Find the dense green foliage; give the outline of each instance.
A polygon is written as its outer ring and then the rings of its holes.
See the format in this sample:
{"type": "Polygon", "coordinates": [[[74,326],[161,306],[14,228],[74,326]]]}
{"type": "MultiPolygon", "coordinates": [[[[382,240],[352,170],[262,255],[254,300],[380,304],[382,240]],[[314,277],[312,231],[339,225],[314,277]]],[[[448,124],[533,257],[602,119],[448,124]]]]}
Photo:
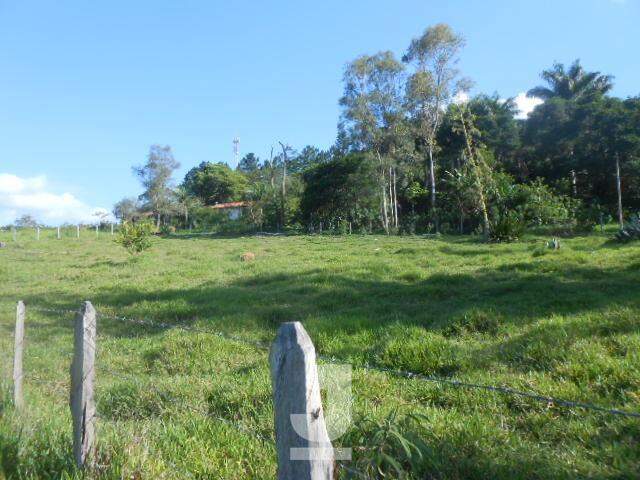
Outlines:
{"type": "MultiPolygon", "coordinates": [[[[177,227],[204,227],[218,231],[237,230],[317,231],[322,227],[344,232],[347,224],[358,231],[398,233],[406,232],[483,233],[486,239],[515,239],[523,229],[553,224],[566,233],[588,231],[614,217],[622,224],[629,214],[640,209],[640,97],[622,99],[609,96],[614,77],[585,70],[578,61],[567,67],[559,63],[542,72],[543,84],[528,91],[542,102],[523,119],[514,100],[481,93],[469,98],[470,83],[456,67],[466,42],[448,26],[439,23],[412,40],[400,62],[390,50],[356,57],[344,70],[344,92],[339,101],[342,108],[335,145],[325,152],[308,145],[298,152],[284,143],[265,160],[249,152],[234,170],[224,163],[204,162],[190,170],[168,206],[166,195],[154,204],[155,191],[144,192],[142,210],[156,213],[177,227]],[[221,214],[212,226],[211,204],[244,200],[242,220],[228,223],[221,214]]],[[[134,218],[132,201],[123,200],[115,208],[118,218],[134,218]]],[[[169,147],[153,147],[149,159],[170,157],[169,147]]]]}
{"type": "Polygon", "coordinates": [[[138,222],[134,223],[125,221],[119,228],[114,241],[123,247],[131,254],[138,254],[150,248],[151,246],[152,225],[147,222],[138,222]]]}
{"type": "Polygon", "coordinates": [[[485,244],[463,237],[399,237],[379,235],[214,238],[181,236],[154,239],[150,252],[133,260],[106,235],[55,240],[55,230],[42,231],[39,243],[33,235],[20,235],[14,244],[10,232],[0,232],[8,246],[1,250],[0,355],[3,379],[10,375],[16,300],[26,301],[25,413],[15,415],[4,393],[0,400],[0,478],[66,478],[75,476],[71,461],[68,389],[73,314],[38,311],[36,307],[72,310],[89,298],[102,314],[160,321],[177,327],[160,328],[103,317],[98,319],[97,392],[101,478],[201,478],[262,479],[274,477],[273,418],[267,350],[179,328],[191,326],[270,343],[281,321],[303,321],[320,354],[354,363],[354,425],[337,444],[355,447],[352,467],[371,471],[379,466],[392,478],[398,477],[387,455],[411,478],[483,478],[502,479],[637,478],[640,472],[639,421],[492,392],[400,378],[359,368],[367,363],[482,384],[497,385],[640,412],[640,244],[610,242],[611,231],[563,240],[560,250],[547,249],[548,237],[524,236],[519,243],[485,244]],[[239,255],[250,250],[257,256],[253,263],[240,262],[239,255]],[[408,454],[394,431],[407,441],[408,454]]]}
{"type": "Polygon", "coordinates": [[[218,163],[202,162],[198,167],[194,167],[186,174],[183,185],[186,192],[196,197],[205,205],[212,205],[241,199],[247,188],[247,181],[245,177],[242,173],[232,170],[226,163],[218,163]]]}

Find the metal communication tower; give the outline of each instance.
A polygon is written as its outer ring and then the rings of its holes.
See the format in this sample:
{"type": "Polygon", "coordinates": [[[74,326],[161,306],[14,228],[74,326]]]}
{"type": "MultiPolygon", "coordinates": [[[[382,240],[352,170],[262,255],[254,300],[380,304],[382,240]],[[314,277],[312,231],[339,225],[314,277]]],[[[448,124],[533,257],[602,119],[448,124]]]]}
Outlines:
{"type": "Polygon", "coordinates": [[[233,147],[234,161],[236,166],[238,165],[239,159],[239,149],[240,139],[236,136],[233,140],[233,147]]]}

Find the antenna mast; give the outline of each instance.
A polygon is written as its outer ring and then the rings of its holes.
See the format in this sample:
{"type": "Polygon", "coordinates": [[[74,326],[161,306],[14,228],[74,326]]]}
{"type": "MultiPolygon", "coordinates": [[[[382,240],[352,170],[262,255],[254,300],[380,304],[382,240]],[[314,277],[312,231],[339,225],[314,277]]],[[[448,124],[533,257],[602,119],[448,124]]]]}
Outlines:
{"type": "Polygon", "coordinates": [[[234,161],[236,166],[238,165],[239,161],[239,149],[240,139],[236,136],[233,140],[233,147],[234,161]]]}

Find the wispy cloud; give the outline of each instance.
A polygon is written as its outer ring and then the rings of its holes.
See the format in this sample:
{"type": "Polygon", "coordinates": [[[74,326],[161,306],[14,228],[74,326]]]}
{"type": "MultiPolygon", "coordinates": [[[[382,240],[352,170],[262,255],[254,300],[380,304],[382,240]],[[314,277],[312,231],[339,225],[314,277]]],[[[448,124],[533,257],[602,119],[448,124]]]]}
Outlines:
{"type": "Polygon", "coordinates": [[[534,97],[528,97],[525,92],[520,92],[514,99],[515,103],[519,111],[515,118],[526,119],[536,106],[542,104],[544,100],[534,97]]]}
{"type": "Polygon", "coordinates": [[[25,214],[31,215],[40,223],[55,225],[70,222],[94,223],[97,218],[95,214],[99,212],[106,212],[106,209],[98,207],[91,207],[68,192],[58,193],[51,192],[45,175],[26,178],[7,173],[0,173],[0,224],[4,225],[12,223],[18,217],[25,214]]]}

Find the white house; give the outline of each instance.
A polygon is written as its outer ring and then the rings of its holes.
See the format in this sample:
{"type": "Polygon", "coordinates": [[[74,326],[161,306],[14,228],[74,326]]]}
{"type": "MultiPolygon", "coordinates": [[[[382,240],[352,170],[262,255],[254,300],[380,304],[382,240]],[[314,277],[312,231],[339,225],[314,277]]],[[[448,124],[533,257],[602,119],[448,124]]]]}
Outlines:
{"type": "Polygon", "coordinates": [[[248,207],[248,202],[239,201],[237,202],[218,203],[210,207],[210,208],[227,214],[230,220],[236,220],[242,217],[244,209],[248,207]]]}

